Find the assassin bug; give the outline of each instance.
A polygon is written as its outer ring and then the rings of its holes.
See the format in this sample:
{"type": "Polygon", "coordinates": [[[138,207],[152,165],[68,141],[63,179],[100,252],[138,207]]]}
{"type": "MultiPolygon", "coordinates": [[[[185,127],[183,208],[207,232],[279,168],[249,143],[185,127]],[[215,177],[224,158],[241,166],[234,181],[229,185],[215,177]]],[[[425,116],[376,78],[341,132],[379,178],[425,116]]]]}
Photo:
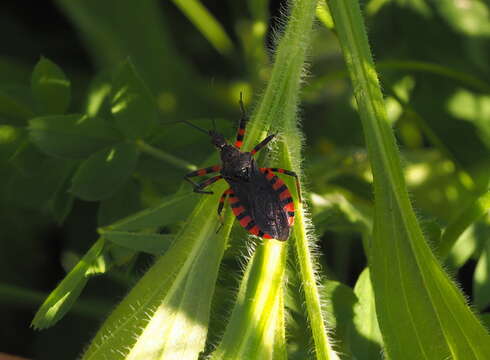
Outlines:
{"type": "Polygon", "coordinates": [[[228,144],[223,135],[213,130],[205,130],[189,122],[184,121],[189,125],[208,134],[211,138],[211,143],[220,151],[221,164],[197,170],[187,174],[184,178],[194,186],[194,192],[205,194],[214,194],[203,189],[219,180],[223,179],[231,186],[222,195],[219,201],[218,216],[223,224],[222,210],[227,197],[233,212],[243,228],[252,234],[267,239],[273,238],[282,241],[288,240],[290,228],[294,223],[294,206],[291,194],[285,183],[274,173],[279,173],[295,177],[297,193],[301,202],[300,186],[297,174],[292,171],[279,168],[259,168],[253,156],[270,142],[274,138],[275,134],[270,135],[260,142],[249,152],[241,152],[241,148],[245,134],[245,130],[248,119],[245,111],[241,93],[239,103],[242,114],[234,145],[228,144]],[[202,176],[218,172],[221,173],[200,183],[192,181],[192,177],[202,176]]]}

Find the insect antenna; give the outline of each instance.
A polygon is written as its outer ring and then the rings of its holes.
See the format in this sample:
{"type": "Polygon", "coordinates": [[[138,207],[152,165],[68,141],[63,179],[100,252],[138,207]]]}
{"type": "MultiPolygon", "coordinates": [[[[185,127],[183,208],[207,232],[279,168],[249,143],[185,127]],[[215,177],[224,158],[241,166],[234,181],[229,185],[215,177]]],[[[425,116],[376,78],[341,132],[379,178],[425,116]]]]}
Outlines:
{"type": "Polygon", "coordinates": [[[192,123],[191,122],[186,120],[183,120],[181,121],[192,127],[198,130],[203,132],[208,135],[209,135],[209,131],[198,126],[192,123]]]}
{"type": "Polygon", "coordinates": [[[187,120],[176,120],[174,121],[170,121],[163,123],[166,124],[184,123],[192,127],[209,135],[209,131],[194,124],[187,120]]]}

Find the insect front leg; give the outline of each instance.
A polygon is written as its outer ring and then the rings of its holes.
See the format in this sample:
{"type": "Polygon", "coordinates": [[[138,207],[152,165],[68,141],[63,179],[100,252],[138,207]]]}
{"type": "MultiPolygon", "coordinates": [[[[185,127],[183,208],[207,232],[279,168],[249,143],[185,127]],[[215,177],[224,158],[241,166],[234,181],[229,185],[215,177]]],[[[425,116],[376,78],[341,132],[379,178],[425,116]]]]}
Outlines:
{"type": "MultiPolygon", "coordinates": [[[[184,178],[187,181],[192,184],[193,187],[195,192],[208,194],[212,194],[212,192],[209,192],[201,191],[202,188],[209,185],[209,184],[202,186],[203,183],[199,184],[195,182],[190,179],[191,177],[204,176],[204,175],[213,173],[218,172],[221,170],[221,166],[217,165],[213,166],[207,168],[199,169],[185,175],[184,178]]],[[[216,181],[220,179],[215,180],[216,181]]],[[[214,178],[209,178],[212,179],[214,178]]]]}
{"type": "Polygon", "coordinates": [[[254,147],[251,152],[252,156],[254,155],[268,144],[276,135],[277,134],[271,134],[254,147]]]}
{"type": "Polygon", "coordinates": [[[210,178],[198,184],[196,184],[195,183],[194,192],[204,194],[215,194],[211,191],[203,191],[202,189],[212,184],[217,181],[222,179],[222,177],[223,176],[219,175],[210,178]]]}
{"type": "Polygon", "coordinates": [[[237,131],[236,141],[235,142],[234,146],[239,149],[241,148],[245,134],[246,124],[248,120],[248,119],[243,103],[242,97],[242,93],[240,93],[240,98],[239,102],[242,114],[242,116],[239,123],[239,127],[237,131]]]}

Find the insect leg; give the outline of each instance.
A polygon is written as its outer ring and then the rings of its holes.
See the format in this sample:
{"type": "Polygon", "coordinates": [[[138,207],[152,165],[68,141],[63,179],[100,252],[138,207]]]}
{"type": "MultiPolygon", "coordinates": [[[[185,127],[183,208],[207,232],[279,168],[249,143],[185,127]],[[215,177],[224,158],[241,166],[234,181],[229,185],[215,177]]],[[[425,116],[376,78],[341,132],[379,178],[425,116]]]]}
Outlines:
{"type": "Polygon", "coordinates": [[[218,211],[218,217],[221,224],[217,230],[216,233],[218,233],[224,225],[224,218],[221,214],[223,209],[226,198],[228,195],[233,196],[235,196],[234,195],[233,191],[229,188],[230,189],[225,190],[220,198],[217,213],[218,211]]]}
{"type": "Polygon", "coordinates": [[[271,134],[254,147],[252,151],[251,152],[252,155],[254,155],[268,144],[276,135],[277,134],[271,134]]]}
{"type": "Polygon", "coordinates": [[[184,179],[192,184],[196,192],[201,192],[196,190],[199,186],[199,184],[195,182],[190,179],[191,177],[204,176],[204,175],[213,173],[218,172],[221,170],[221,166],[217,165],[215,165],[215,166],[199,169],[185,175],[184,179]]]}
{"type": "Polygon", "coordinates": [[[236,148],[240,149],[243,143],[243,141],[245,134],[246,122],[247,124],[248,119],[243,103],[242,97],[242,93],[240,93],[240,98],[239,102],[241,110],[242,115],[239,123],[239,127],[237,131],[237,135],[236,139],[235,144],[234,144],[236,148]]]}
{"type": "Polygon", "coordinates": [[[198,184],[197,184],[186,178],[186,179],[194,185],[194,192],[198,193],[207,194],[213,194],[213,192],[211,191],[203,191],[202,189],[208,186],[221,179],[222,179],[222,176],[221,175],[217,175],[217,176],[212,177],[198,184]]]}
{"type": "Polygon", "coordinates": [[[262,168],[259,170],[264,171],[268,170],[267,171],[280,173],[294,177],[295,179],[296,188],[300,204],[302,201],[302,199],[300,186],[299,179],[296,173],[292,171],[280,168],[262,168]]]}

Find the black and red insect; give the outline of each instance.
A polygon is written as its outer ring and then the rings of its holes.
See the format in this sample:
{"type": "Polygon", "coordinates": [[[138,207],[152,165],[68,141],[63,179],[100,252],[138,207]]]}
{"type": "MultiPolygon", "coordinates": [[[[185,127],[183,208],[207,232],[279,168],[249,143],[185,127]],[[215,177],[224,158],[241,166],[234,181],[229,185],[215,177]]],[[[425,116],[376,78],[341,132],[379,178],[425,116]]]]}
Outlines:
{"type": "Polygon", "coordinates": [[[190,125],[209,134],[212,144],[220,151],[221,164],[197,170],[186,175],[185,179],[193,185],[195,193],[212,194],[214,192],[202,190],[219,180],[223,179],[231,186],[221,196],[218,208],[218,215],[222,222],[222,211],[227,197],[233,212],[242,227],[252,234],[267,239],[288,240],[290,229],[294,223],[294,204],[290,191],[286,185],[275,173],[286,174],[295,178],[298,196],[300,197],[300,188],[297,174],[292,171],[279,168],[259,168],[253,156],[268,144],[276,136],[272,133],[258,144],[249,152],[241,152],[241,148],[245,134],[247,119],[242,100],[240,96],[240,105],[242,113],[234,145],[228,144],[223,135],[213,130],[206,131],[186,121],[190,125]],[[194,182],[190,178],[219,172],[220,174],[199,183],[194,182]]]}

